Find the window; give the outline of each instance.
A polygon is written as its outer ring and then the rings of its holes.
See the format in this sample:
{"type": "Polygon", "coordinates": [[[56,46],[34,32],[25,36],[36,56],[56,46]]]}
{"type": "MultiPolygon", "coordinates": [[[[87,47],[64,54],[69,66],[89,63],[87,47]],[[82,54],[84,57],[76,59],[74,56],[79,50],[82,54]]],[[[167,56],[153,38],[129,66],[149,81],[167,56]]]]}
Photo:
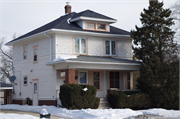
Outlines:
{"type": "Polygon", "coordinates": [[[34,83],[34,94],[37,94],[37,83],[34,83]]]}
{"type": "Polygon", "coordinates": [[[87,82],[87,73],[85,72],[80,72],[79,75],[79,83],[82,84],[86,84],[87,82]]]}
{"type": "Polygon", "coordinates": [[[131,74],[132,73],[128,72],[126,74],[126,89],[129,90],[131,89],[131,82],[130,84],[131,80],[131,74]]]}
{"type": "Polygon", "coordinates": [[[87,22],[86,25],[86,29],[89,30],[95,30],[99,31],[97,30],[102,31],[106,31],[106,26],[108,25],[104,24],[96,23],[91,23],[87,22]]]}
{"type": "Polygon", "coordinates": [[[27,59],[27,45],[23,45],[23,59],[27,59]]]}
{"type": "Polygon", "coordinates": [[[116,56],[116,41],[112,40],[105,40],[105,55],[116,56]]]}
{"type": "Polygon", "coordinates": [[[59,78],[65,78],[65,70],[59,70],[59,78]]]}
{"type": "Polygon", "coordinates": [[[95,23],[87,23],[87,29],[95,29],[95,23]]]}
{"type": "Polygon", "coordinates": [[[110,71],[109,74],[109,88],[115,88],[120,89],[120,72],[118,72],[110,71]]]}
{"type": "Polygon", "coordinates": [[[97,29],[102,30],[106,30],[106,25],[104,24],[97,24],[97,29]]]}
{"type": "Polygon", "coordinates": [[[87,47],[86,43],[86,39],[84,38],[75,38],[75,53],[78,54],[86,54],[86,50],[87,48],[86,45],[87,47]]]}
{"type": "Polygon", "coordinates": [[[24,86],[27,86],[28,82],[27,84],[27,76],[24,76],[23,83],[24,81],[24,86]]]}
{"type": "Polygon", "coordinates": [[[96,71],[92,72],[92,81],[93,83],[92,84],[98,89],[96,90],[101,90],[101,72],[99,71],[96,71]]]}
{"type": "Polygon", "coordinates": [[[33,61],[35,64],[38,60],[37,59],[38,49],[37,51],[38,47],[39,46],[34,46],[33,49],[33,61]]]}

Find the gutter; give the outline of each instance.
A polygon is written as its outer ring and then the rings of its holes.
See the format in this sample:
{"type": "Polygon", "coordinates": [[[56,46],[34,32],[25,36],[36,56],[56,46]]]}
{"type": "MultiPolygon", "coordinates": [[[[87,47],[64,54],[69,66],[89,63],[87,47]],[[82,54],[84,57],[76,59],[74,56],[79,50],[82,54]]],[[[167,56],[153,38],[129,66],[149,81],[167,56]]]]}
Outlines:
{"type": "Polygon", "coordinates": [[[51,55],[52,51],[51,52],[52,49],[52,39],[53,41],[52,37],[48,36],[45,31],[44,34],[44,35],[50,39],[50,63],[51,61],[51,57],[52,53],[51,55]]]}

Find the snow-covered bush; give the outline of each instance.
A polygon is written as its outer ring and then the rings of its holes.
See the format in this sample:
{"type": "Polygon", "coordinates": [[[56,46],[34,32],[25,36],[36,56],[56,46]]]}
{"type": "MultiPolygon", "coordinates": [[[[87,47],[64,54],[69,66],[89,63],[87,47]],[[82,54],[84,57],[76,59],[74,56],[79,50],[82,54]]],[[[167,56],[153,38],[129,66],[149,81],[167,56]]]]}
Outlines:
{"type": "Polygon", "coordinates": [[[97,89],[94,86],[88,85],[69,84],[65,84],[60,86],[60,90],[59,97],[62,103],[62,106],[69,109],[79,109],[94,108],[92,109],[98,108],[99,104],[99,98],[94,97],[96,96],[97,89]]]}

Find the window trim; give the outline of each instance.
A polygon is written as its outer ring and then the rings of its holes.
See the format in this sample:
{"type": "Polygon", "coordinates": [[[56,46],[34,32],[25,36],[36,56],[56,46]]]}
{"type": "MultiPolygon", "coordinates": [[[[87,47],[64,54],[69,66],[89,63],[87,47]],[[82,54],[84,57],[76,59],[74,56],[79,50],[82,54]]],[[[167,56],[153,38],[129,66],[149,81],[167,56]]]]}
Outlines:
{"type": "Polygon", "coordinates": [[[113,70],[115,71],[108,71],[108,87],[110,90],[110,72],[119,72],[119,89],[117,90],[121,90],[121,71],[117,71],[113,70]]]}
{"type": "Polygon", "coordinates": [[[94,77],[93,79],[94,75],[94,72],[99,72],[99,79],[100,77],[99,82],[99,89],[96,90],[98,91],[102,91],[101,82],[101,71],[92,71],[92,75],[91,73],[92,79],[92,84],[94,87],[94,77]]]}
{"type": "Polygon", "coordinates": [[[118,45],[117,47],[118,41],[116,40],[104,40],[104,56],[117,57],[118,55],[117,56],[118,52],[118,45]],[[116,54],[114,55],[112,55],[111,48],[111,41],[115,41],[115,49],[116,51],[115,50],[116,54]],[[107,55],[106,52],[106,41],[110,41],[110,55],[107,55]]]}
{"type": "Polygon", "coordinates": [[[133,74],[129,71],[127,71],[126,74],[126,90],[132,90],[131,81],[132,83],[131,74],[133,74]],[[130,73],[130,89],[127,89],[128,82],[127,79],[127,73],[130,73]]]}
{"type": "Polygon", "coordinates": [[[28,49],[27,48],[27,44],[24,44],[23,47],[23,60],[26,60],[27,58],[27,53],[28,49]],[[24,55],[25,51],[24,50],[24,46],[26,46],[26,59],[24,59],[24,55]]]}
{"type": "Polygon", "coordinates": [[[64,77],[61,77],[61,71],[65,71],[66,74],[66,71],[64,70],[59,70],[59,79],[65,79],[65,75],[64,77]]]}
{"type": "Polygon", "coordinates": [[[23,85],[26,86],[28,85],[28,76],[26,75],[24,76],[23,77],[23,85]],[[24,84],[24,80],[25,76],[27,79],[27,84],[24,84]]]}
{"type": "Polygon", "coordinates": [[[79,75],[78,80],[78,84],[88,84],[89,83],[88,80],[88,71],[86,70],[79,70],[78,73],[78,77],[79,75]],[[86,83],[80,83],[80,73],[82,72],[86,72],[86,83]]]}
{"type": "Polygon", "coordinates": [[[37,63],[38,61],[38,45],[34,46],[33,47],[33,63],[37,63]],[[37,49],[37,61],[34,61],[34,49],[37,49]]]}
{"type": "Polygon", "coordinates": [[[85,26],[87,27],[84,29],[88,30],[101,31],[107,31],[107,24],[99,23],[88,22],[87,21],[85,26]],[[97,25],[98,27],[98,24],[103,25],[105,25],[105,29],[98,29],[97,25]],[[93,28],[88,28],[87,25],[88,27],[88,23],[96,25],[95,26],[94,30],[93,28]]]}
{"type": "Polygon", "coordinates": [[[73,37],[73,54],[76,55],[88,55],[88,38],[83,38],[77,37],[73,37]],[[81,53],[81,39],[85,39],[86,43],[86,53],[81,53]],[[79,44],[80,49],[79,47],[79,49],[80,53],[76,53],[75,50],[75,39],[78,38],[80,39],[79,44]]]}

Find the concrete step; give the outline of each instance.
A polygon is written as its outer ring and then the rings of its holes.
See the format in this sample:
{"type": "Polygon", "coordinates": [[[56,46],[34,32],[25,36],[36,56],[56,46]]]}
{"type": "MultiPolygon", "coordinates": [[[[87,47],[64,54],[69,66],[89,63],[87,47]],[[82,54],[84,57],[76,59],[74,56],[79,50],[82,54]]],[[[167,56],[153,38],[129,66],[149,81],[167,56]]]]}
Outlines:
{"type": "Polygon", "coordinates": [[[111,107],[109,103],[108,102],[107,98],[100,98],[100,103],[98,109],[110,109],[111,107]]]}

